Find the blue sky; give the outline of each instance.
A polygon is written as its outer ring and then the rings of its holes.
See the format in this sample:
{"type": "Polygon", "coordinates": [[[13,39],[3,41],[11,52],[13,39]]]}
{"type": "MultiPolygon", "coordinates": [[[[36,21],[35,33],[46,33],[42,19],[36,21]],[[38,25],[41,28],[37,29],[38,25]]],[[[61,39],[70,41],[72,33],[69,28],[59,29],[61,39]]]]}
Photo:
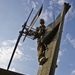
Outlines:
{"type": "MultiPolygon", "coordinates": [[[[54,19],[53,15],[54,16],[57,17],[57,16],[60,12],[62,8],[63,3],[66,2],[70,3],[71,7],[71,8],[65,17],[64,25],[63,30],[61,42],[59,54],[57,62],[58,66],[58,67],[55,72],[55,75],[75,75],[75,44],[75,13],[75,0],[0,0],[0,68],[2,68],[6,69],[8,65],[11,55],[12,52],[20,30],[21,30],[22,26],[26,20],[28,16],[30,11],[31,11],[32,7],[34,7],[34,10],[32,14],[30,19],[29,20],[27,25],[29,25],[32,19],[43,2],[43,6],[44,5],[42,13],[37,21],[34,26],[34,28],[38,26],[39,26],[39,20],[40,18],[44,18],[45,20],[45,25],[47,25],[51,23],[54,19]]],[[[38,67],[37,55],[37,51],[36,46],[37,48],[36,41],[36,40],[34,41],[28,38],[27,37],[24,43],[22,42],[23,38],[23,36],[20,41],[19,45],[17,49],[13,60],[11,65],[10,70],[11,70],[22,73],[28,75],[36,75],[38,67]]]]}

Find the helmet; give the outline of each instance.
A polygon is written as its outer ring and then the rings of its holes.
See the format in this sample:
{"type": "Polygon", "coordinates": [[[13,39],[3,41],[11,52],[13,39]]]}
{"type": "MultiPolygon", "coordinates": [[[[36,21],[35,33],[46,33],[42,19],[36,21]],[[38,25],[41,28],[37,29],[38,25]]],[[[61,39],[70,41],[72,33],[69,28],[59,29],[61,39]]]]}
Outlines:
{"type": "Polygon", "coordinates": [[[40,19],[40,24],[45,23],[44,20],[45,19],[40,19]]]}

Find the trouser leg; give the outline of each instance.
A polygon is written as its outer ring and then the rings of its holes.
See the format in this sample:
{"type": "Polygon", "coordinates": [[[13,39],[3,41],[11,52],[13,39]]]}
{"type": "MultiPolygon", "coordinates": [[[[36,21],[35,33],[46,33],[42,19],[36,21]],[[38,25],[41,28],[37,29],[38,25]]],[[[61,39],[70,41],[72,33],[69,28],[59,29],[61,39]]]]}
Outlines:
{"type": "Polygon", "coordinates": [[[39,62],[40,58],[45,57],[45,50],[43,46],[44,45],[40,45],[39,47],[38,45],[38,51],[37,49],[38,56],[38,60],[39,62]]]}

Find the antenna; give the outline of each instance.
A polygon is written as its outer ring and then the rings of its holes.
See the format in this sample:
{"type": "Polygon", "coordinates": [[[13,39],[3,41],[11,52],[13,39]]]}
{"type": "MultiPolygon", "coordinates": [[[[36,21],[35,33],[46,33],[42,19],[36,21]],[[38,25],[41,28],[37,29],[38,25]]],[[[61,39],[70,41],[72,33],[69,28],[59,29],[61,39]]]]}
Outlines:
{"type": "MultiPolygon", "coordinates": [[[[26,30],[27,23],[30,17],[33,10],[33,7],[26,21],[23,26],[21,31],[20,32],[17,40],[12,54],[8,65],[7,68],[7,70],[9,70],[11,63],[15,53],[20,40],[20,39],[23,35],[25,28],[26,30]]],[[[28,26],[28,30],[26,32],[28,33],[31,29],[34,24],[40,15],[42,11],[43,7],[43,3],[42,5],[34,17],[29,27],[28,26]]],[[[26,34],[23,40],[24,41],[25,41],[25,37],[26,38],[28,34],[26,34]]]]}
{"type": "Polygon", "coordinates": [[[16,51],[18,45],[21,37],[22,37],[23,33],[24,30],[26,26],[31,14],[33,10],[33,7],[26,21],[23,26],[22,30],[21,30],[17,40],[15,46],[11,57],[9,63],[7,67],[7,70],[9,70],[13,57],[16,51]]]}

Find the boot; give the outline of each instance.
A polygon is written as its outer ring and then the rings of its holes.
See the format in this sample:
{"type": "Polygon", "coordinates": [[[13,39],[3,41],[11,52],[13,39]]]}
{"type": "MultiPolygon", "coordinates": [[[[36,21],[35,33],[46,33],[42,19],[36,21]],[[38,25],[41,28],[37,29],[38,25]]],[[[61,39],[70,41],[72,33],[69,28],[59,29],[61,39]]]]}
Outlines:
{"type": "Polygon", "coordinates": [[[46,62],[48,58],[44,57],[41,57],[39,61],[39,64],[42,65],[46,62]]]}

